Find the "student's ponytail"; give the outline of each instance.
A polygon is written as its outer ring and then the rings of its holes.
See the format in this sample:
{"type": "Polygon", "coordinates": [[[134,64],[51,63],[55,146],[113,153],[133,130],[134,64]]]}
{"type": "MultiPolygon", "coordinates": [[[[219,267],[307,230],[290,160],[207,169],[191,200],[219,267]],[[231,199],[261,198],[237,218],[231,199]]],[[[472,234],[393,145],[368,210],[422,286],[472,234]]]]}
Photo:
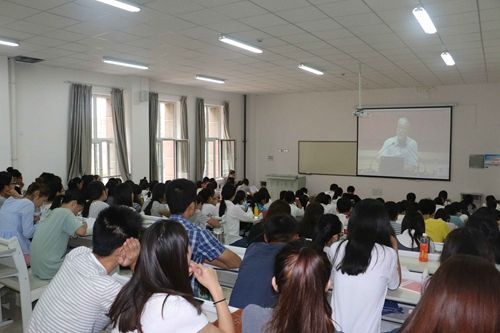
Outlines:
{"type": "Polygon", "coordinates": [[[234,196],[236,192],[236,188],[233,184],[229,183],[228,183],[222,188],[221,195],[221,200],[219,210],[219,216],[223,216],[226,212],[227,206],[225,202],[225,200],[231,200],[234,196]]]}
{"type": "Polygon", "coordinates": [[[61,207],[62,204],[64,204],[68,203],[72,201],[76,201],[80,205],[85,205],[85,201],[80,192],[76,190],[69,190],[64,193],[66,194],[56,196],[52,202],[50,209],[51,210],[61,207]]]}

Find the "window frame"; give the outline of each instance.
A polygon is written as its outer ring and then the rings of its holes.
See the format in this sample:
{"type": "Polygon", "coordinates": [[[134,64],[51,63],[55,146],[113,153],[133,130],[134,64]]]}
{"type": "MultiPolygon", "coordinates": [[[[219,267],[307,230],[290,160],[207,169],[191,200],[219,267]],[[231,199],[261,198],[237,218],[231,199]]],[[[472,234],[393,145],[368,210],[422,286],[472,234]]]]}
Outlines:
{"type": "Polygon", "coordinates": [[[97,138],[97,98],[105,98],[111,103],[111,93],[93,92],[92,95],[91,118],[91,165],[92,173],[98,175],[104,179],[115,178],[122,178],[118,164],[118,156],[115,156],[117,174],[111,174],[111,145],[115,145],[114,150],[116,155],[116,136],[113,129],[113,138],[97,138]],[[106,174],[104,173],[103,164],[104,159],[106,159],[108,168],[106,174]],[[107,152],[106,156],[103,156],[103,146],[107,145],[107,152]]]}
{"type": "MultiPolygon", "coordinates": [[[[164,182],[171,179],[164,179],[163,174],[163,142],[173,142],[174,146],[173,152],[174,178],[181,178],[181,171],[178,167],[178,157],[180,154],[180,148],[181,144],[185,143],[187,148],[186,151],[187,157],[186,161],[187,161],[186,171],[187,175],[182,175],[186,177],[189,175],[189,139],[179,139],[180,119],[180,101],[171,99],[161,99],[158,104],[165,104],[170,103],[174,104],[173,125],[173,137],[164,137],[160,136],[161,130],[160,112],[158,118],[158,123],[156,137],[156,147],[158,174],[159,181],[164,182]]],[[[159,111],[161,112],[161,107],[159,111]]]]}

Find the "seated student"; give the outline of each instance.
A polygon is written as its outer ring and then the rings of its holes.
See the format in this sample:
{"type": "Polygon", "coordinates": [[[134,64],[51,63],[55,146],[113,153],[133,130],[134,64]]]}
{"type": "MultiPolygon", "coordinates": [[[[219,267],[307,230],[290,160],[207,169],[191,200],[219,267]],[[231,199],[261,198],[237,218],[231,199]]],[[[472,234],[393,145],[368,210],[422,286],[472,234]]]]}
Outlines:
{"type": "MultiPolygon", "coordinates": [[[[275,215],[280,215],[282,214],[291,215],[290,205],[283,200],[275,200],[270,206],[264,219],[264,220],[269,218],[275,215]]],[[[264,222],[262,221],[255,224],[250,228],[249,233],[247,237],[247,246],[255,242],[265,242],[264,235],[264,222]]]]}
{"type": "Polygon", "coordinates": [[[237,190],[234,197],[232,201],[234,205],[239,206],[242,210],[247,211],[248,208],[246,199],[247,199],[246,193],[244,191],[238,190],[237,190]]]}
{"type": "Polygon", "coordinates": [[[273,291],[271,285],[271,280],[273,275],[274,261],[276,254],[289,242],[298,238],[297,231],[297,222],[289,215],[274,215],[266,218],[264,222],[265,234],[264,233],[265,242],[254,243],[249,246],[245,253],[245,255],[240,267],[238,276],[231,295],[230,306],[242,308],[249,304],[256,304],[263,307],[273,307],[275,304],[276,296],[273,291]]]}
{"type": "Polygon", "coordinates": [[[210,186],[203,189],[198,193],[197,197],[197,201],[198,205],[201,205],[199,214],[203,217],[205,228],[207,225],[213,228],[217,228],[221,227],[220,219],[216,205],[218,204],[218,199],[216,195],[214,190],[210,186]]]}
{"type": "MultiPolygon", "coordinates": [[[[404,217],[401,226],[402,231],[400,235],[396,235],[399,250],[412,251],[419,251],[420,244],[420,240],[422,236],[425,231],[425,224],[424,220],[422,216],[418,211],[414,210],[409,210],[404,217]]],[[[430,253],[434,252],[434,243],[430,240],[429,251],[430,253]]]]}
{"type": "Polygon", "coordinates": [[[315,197],[315,201],[319,203],[323,206],[325,215],[326,214],[335,214],[336,212],[336,206],[331,203],[331,197],[327,194],[321,192],[315,197]]]}
{"type": "Polygon", "coordinates": [[[111,178],[107,181],[106,185],[108,197],[106,201],[109,205],[113,205],[115,204],[114,200],[116,187],[120,184],[121,184],[121,180],[118,178],[111,178]]]}
{"type": "Polygon", "coordinates": [[[299,225],[299,233],[300,237],[305,238],[312,239],[316,226],[319,220],[324,213],[323,206],[319,203],[313,202],[307,206],[305,210],[304,216],[299,225]]]}
{"type": "Polygon", "coordinates": [[[465,226],[465,224],[461,218],[460,217],[460,213],[461,207],[460,203],[456,202],[453,202],[445,206],[445,211],[449,214],[450,218],[449,222],[454,224],[457,228],[461,228],[465,226]]]}
{"type": "Polygon", "coordinates": [[[166,199],[166,185],[162,183],[157,183],[152,191],[152,197],[149,201],[147,205],[145,205],[143,210],[144,214],[157,217],[166,216],[166,217],[170,216],[170,211],[169,211],[166,199]]]}
{"type": "Polygon", "coordinates": [[[53,200],[58,196],[64,193],[64,189],[62,183],[62,181],[60,177],[56,175],[51,173],[43,172],[36,180],[36,182],[44,184],[49,190],[48,197],[46,201],[42,207],[40,207],[41,215],[42,219],[50,209],[53,200]]]}
{"type": "Polygon", "coordinates": [[[491,245],[493,249],[495,257],[495,262],[500,265],[500,232],[497,219],[496,214],[487,208],[485,207],[481,207],[472,215],[466,225],[466,228],[473,228],[478,230],[484,235],[487,240],[491,245]]]}
{"type": "Polygon", "coordinates": [[[195,212],[189,220],[196,225],[203,229],[210,228],[220,228],[222,225],[218,216],[213,217],[205,214],[202,209],[203,209],[203,203],[206,199],[204,197],[204,191],[210,191],[205,188],[200,191],[197,195],[197,203],[195,212]]]}
{"type": "Polygon", "coordinates": [[[444,206],[446,206],[451,203],[451,200],[448,199],[448,192],[444,190],[442,190],[438,193],[438,197],[442,200],[444,206]]]}
{"type": "Polygon", "coordinates": [[[325,191],[324,193],[329,195],[332,199],[333,198],[335,193],[335,189],[337,189],[339,187],[338,184],[332,183],[329,188],[329,191],[325,191]]]}
{"type": "Polygon", "coordinates": [[[290,205],[291,211],[291,215],[295,218],[302,218],[304,215],[304,209],[299,199],[295,197],[294,193],[291,191],[287,191],[284,195],[284,201],[285,201],[290,205]]]}
{"type": "Polygon", "coordinates": [[[262,187],[253,195],[254,201],[254,203],[262,214],[265,215],[267,210],[269,207],[271,203],[271,197],[266,187],[262,187]]]}
{"type": "Polygon", "coordinates": [[[436,211],[440,209],[444,209],[444,200],[440,197],[435,197],[437,198],[433,198],[435,199],[433,200],[436,205],[436,211]]]}
{"type": "Polygon", "coordinates": [[[14,183],[12,175],[8,172],[4,171],[0,171],[0,208],[1,208],[4,202],[10,197],[18,198],[20,197],[16,191],[15,190],[15,183],[14,183]]]}
{"type": "MultiPolygon", "coordinates": [[[[323,251],[328,257],[330,254],[330,247],[342,237],[343,232],[343,226],[341,222],[337,216],[332,214],[324,214],[319,220],[316,226],[313,238],[312,247],[319,251],[319,252],[323,251]]],[[[333,258],[327,257],[331,261],[333,258]]]]}
{"type": "Polygon", "coordinates": [[[140,246],[137,238],[142,227],[142,219],[138,214],[128,208],[113,206],[102,211],[95,222],[93,232],[92,249],[85,247],[77,247],[67,254],[61,267],[48,286],[36,304],[30,323],[28,332],[37,333],[71,332],[75,333],[100,332],[110,323],[107,314],[112,303],[123,286],[109,275],[120,265],[134,270],[140,246]]]}
{"type": "Polygon", "coordinates": [[[22,195],[22,190],[24,186],[23,177],[20,171],[11,167],[8,167],[6,171],[11,174],[12,178],[12,183],[14,183],[14,189],[21,198],[22,195]]]}
{"type": "Polygon", "coordinates": [[[462,213],[467,215],[469,216],[473,214],[477,208],[475,204],[474,203],[474,199],[472,195],[466,195],[463,198],[462,202],[461,200],[462,209],[462,213]]]}
{"type": "MultiPolygon", "coordinates": [[[[170,182],[167,186],[167,200],[171,213],[170,219],[180,222],[187,231],[192,252],[192,260],[196,263],[208,263],[223,268],[238,268],[241,262],[240,258],[233,252],[225,248],[213,235],[209,230],[199,228],[188,220],[194,214],[196,207],[196,185],[192,182],[186,179],[177,179],[170,182]]],[[[195,283],[194,288],[195,295],[198,295],[198,289],[195,283]]]]}
{"type": "Polygon", "coordinates": [[[252,192],[250,191],[249,180],[246,178],[244,178],[241,182],[237,189],[238,191],[242,191],[246,194],[252,192]]]}
{"type": "Polygon", "coordinates": [[[222,198],[219,209],[219,214],[222,218],[226,244],[233,244],[243,238],[240,235],[240,222],[254,222],[254,213],[250,210],[244,211],[239,205],[235,205],[233,202],[236,192],[236,187],[232,184],[225,184],[221,193],[222,198]]]}
{"type": "Polygon", "coordinates": [[[436,206],[433,200],[429,199],[421,199],[418,204],[418,208],[424,219],[425,225],[425,232],[429,237],[433,241],[443,243],[450,230],[448,226],[445,221],[439,219],[435,219],[434,216],[436,206]]]}
{"type": "Polygon", "coordinates": [[[406,201],[409,203],[416,203],[416,197],[415,193],[411,192],[410,192],[408,193],[407,193],[406,197],[406,201]]]}
{"type": "Polygon", "coordinates": [[[330,249],[330,256],[333,260],[332,278],[333,290],[332,294],[333,320],[336,328],[344,332],[355,333],[380,333],[382,310],[388,288],[397,290],[401,277],[401,273],[397,248],[397,241],[393,235],[388,216],[383,204],[374,199],[364,199],[357,204],[349,221],[347,239],[333,244],[330,249]]]}
{"type": "Polygon", "coordinates": [[[107,190],[103,183],[99,181],[91,181],[87,186],[85,195],[87,200],[85,204],[82,212],[82,216],[87,218],[92,218],[96,219],[99,213],[110,206],[106,203],[107,195],[107,190]]]}
{"type": "Polygon", "coordinates": [[[46,186],[35,182],[29,186],[24,197],[19,199],[12,196],[6,200],[0,209],[0,237],[6,239],[13,237],[17,237],[27,264],[29,265],[30,259],[30,240],[33,236],[36,230],[34,218],[36,209],[39,209],[48,198],[49,190],[46,186]]]}
{"type": "Polygon", "coordinates": [[[487,260],[493,264],[495,263],[495,258],[492,246],[485,237],[479,230],[472,228],[462,228],[451,231],[445,241],[442,252],[440,256],[440,260],[441,264],[450,257],[460,254],[481,257],[487,260]]]}
{"type": "Polygon", "coordinates": [[[342,223],[345,229],[349,228],[348,227],[348,223],[350,216],[352,208],[352,203],[350,199],[345,197],[341,197],[337,202],[336,207],[337,205],[336,211],[337,209],[337,215],[342,223]]]}
{"type": "Polygon", "coordinates": [[[353,186],[348,186],[346,192],[343,196],[344,196],[351,200],[353,206],[357,204],[361,200],[359,196],[355,194],[355,187],[353,186]]]}
{"type": "Polygon", "coordinates": [[[278,294],[277,305],[273,308],[265,308],[258,305],[250,304],[244,309],[242,317],[242,333],[258,333],[262,332],[283,333],[297,332],[304,333],[334,333],[335,329],[332,320],[332,308],[328,305],[327,292],[330,287],[330,275],[331,265],[325,256],[311,248],[303,247],[297,242],[292,242],[284,247],[276,256],[272,281],[272,287],[278,294]]]}
{"type": "Polygon", "coordinates": [[[50,210],[42,220],[38,224],[31,245],[31,265],[33,273],[39,278],[45,280],[52,279],[59,269],[63,262],[67,249],[70,237],[79,236],[84,236],[87,231],[87,224],[79,220],[76,216],[82,209],[85,202],[79,191],[71,190],[62,195],[55,198],[53,202],[50,210]]]}
{"type": "Polygon", "coordinates": [[[500,327],[499,303],[500,295],[500,273],[491,262],[481,258],[465,255],[456,255],[446,260],[431,278],[419,302],[401,328],[400,333],[427,332],[431,333],[446,332],[486,332],[491,333],[498,332],[500,327]]]}
{"type": "Polygon", "coordinates": [[[391,225],[394,230],[396,235],[402,234],[401,233],[401,222],[398,222],[399,211],[398,210],[398,206],[395,202],[391,201],[387,201],[386,203],[385,201],[385,207],[389,216],[390,222],[391,225]]]}
{"type": "Polygon", "coordinates": [[[133,206],[133,196],[134,198],[133,190],[132,186],[128,183],[121,183],[115,187],[114,192],[113,204],[117,206],[123,206],[128,207],[133,210],[136,211],[134,207],[133,206]]]}
{"type": "Polygon", "coordinates": [[[204,332],[234,333],[233,321],[217,278],[217,274],[213,269],[191,262],[188,236],[182,225],[178,222],[166,220],[161,220],[156,222],[146,230],[141,240],[140,256],[133,276],[121,290],[112,305],[109,312],[113,328],[112,333],[125,332],[175,332],[179,333],[204,332]],[[210,323],[206,317],[201,311],[201,305],[194,299],[190,281],[191,274],[203,285],[208,289],[211,294],[218,315],[219,329],[210,323]]]}
{"type": "Polygon", "coordinates": [[[81,191],[83,187],[83,183],[81,178],[79,177],[73,177],[68,183],[68,190],[74,190],[81,191]]]}

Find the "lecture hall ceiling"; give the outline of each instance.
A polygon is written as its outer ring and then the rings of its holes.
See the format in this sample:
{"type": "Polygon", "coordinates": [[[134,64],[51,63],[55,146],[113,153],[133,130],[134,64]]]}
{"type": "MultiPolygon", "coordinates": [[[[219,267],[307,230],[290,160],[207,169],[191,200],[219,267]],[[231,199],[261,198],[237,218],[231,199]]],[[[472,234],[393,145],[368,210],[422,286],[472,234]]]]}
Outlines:
{"type": "Polygon", "coordinates": [[[500,0],[251,0],[247,1],[227,0],[130,0],[141,8],[140,13],[129,13],[92,0],[0,0],[0,36],[14,38],[22,43],[17,49],[0,46],[0,55],[13,56],[20,54],[45,59],[42,65],[122,75],[139,75],[166,82],[241,93],[271,93],[357,89],[358,70],[361,63],[364,88],[428,87],[443,85],[500,82],[500,0]],[[425,35],[412,14],[412,8],[422,4],[432,17],[438,32],[432,35],[425,35]],[[143,71],[116,67],[102,62],[103,55],[149,64],[151,70],[143,71]],[[221,33],[262,48],[265,53],[256,55],[219,42],[221,33]],[[213,85],[195,80],[195,75],[200,73],[227,79],[226,85],[213,85]],[[316,76],[297,69],[299,63],[310,64],[324,71],[326,75],[316,76]],[[443,50],[448,50],[454,57],[457,66],[446,67],[440,56],[443,50]]]}

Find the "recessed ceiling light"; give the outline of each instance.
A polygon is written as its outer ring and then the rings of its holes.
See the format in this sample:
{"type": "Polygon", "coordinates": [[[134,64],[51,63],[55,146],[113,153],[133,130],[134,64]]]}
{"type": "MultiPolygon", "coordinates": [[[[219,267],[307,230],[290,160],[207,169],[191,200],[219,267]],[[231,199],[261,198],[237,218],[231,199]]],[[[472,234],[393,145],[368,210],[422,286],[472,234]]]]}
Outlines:
{"type": "Polygon", "coordinates": [[[125,2],[114,0],[95,0],[97,1],[114,7],[130,12],[139,12],[141,9],[138,7],[125,2]]]}
{"type": "Polygon", "coordinates": [[[437,30],[435,26],[427,12],[423,7],[417,7],[413,9],[413,14],[426,34],[433,34],[437,32],[437,30]]]}
{"type": "Polygon", "coordinates": [[[260,49],[242,42],[229,38],[225,36],[220,36],[219,39],[219,41],[244,49],[251,52],[259,54],[263,53],[263,50],[260,49]]]}
{"type": "Polygon", "coordinates": [[[316,75],[324,75],[324,72],[321,71],[312,67],[302,64],[301,64],[297,67],[300,69],[307,71],[316,75]]]}
{"type": "Polygon", "coordinates": [[[455,62],[453,58],[449,52],[446,51],[441,53],[441,56],[443,60],[446,64],[447,66],[451,66],[455,65],[455,62]]]}
{"type": "Polygon", "coordinates": [[[108,57],[103,57],[103,62],[110,64],[127,67],[144,70],[146,70],[150,68],[146,65],[138,63],[112,58],[108,57]]]}
{"type": "Polygon", "coordinates": [[[212,77],[207,76],[203,75],[196,75],[196,79],[199,80],[210,82],[212,83],[223,84],[225,83],[225,80],[223,79],[212,77]]]}
{"type": "Polygon", "coordinates": [[[0,45],[10,46],[12,47],[16,47],[20,45],[19,42],[14,40],[1,37],[0,38],[0,45]]]}

